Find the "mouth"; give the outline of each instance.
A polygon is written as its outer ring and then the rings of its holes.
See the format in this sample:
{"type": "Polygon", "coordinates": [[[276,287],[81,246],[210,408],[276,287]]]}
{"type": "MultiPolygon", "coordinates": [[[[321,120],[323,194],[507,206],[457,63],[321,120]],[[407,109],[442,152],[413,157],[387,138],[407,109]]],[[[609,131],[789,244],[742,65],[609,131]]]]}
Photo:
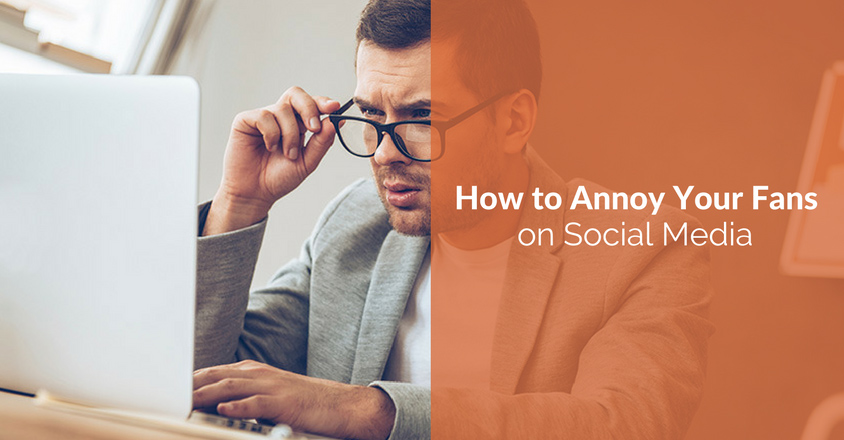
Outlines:
{"type": "Polygon", "coordinates": [[[384,181],[383,185],[386,191],[386,197],[387,202],[396,207],[401,208],[407,208],[415,204],[421,191],[421,189],[402,182],[394,181],[384,181]]]}

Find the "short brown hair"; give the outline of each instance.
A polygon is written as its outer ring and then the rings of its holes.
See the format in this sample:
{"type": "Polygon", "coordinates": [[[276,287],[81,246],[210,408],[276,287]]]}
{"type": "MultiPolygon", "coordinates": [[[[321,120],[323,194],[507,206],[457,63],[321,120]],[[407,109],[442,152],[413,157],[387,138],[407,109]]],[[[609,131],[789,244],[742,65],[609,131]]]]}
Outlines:
{"type": "Polygon", "coordinates": [[[362,12],[356,33],[358,45],[364,39],[386,49],[405,49],[427,42],[432,38],[457,41],[457,58],[460,62],[455,68],[465,85],[481,99],[485,99],[498,93],[514,91],[524,88],[530,90],[538,101],[542,79],[542,70],[539,38],[536,24],[529,9],[523,0],[434,0],[434,17],[432,29],[432,0],[370,0],[362,12]]]}

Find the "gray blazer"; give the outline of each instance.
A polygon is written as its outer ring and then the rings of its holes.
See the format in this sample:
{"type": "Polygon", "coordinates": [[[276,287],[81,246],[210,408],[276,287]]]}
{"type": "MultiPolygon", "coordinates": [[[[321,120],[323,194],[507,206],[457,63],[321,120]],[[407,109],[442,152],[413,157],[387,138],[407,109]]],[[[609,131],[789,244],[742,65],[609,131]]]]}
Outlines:
{"type": "MultiPolygon", "coordinates": [[[[391,395],[398,409],[391,439],[436,437],[441,438],[644,439],[675,440],[684,436],[700,401],[705,377],[708,339],[714,329],[707,316],[712,295],[708,248],[664,240],[662,223],[676,231],[685,223],[690,231],[701,224],[678,209],[665,206],[654,216],[649,211],[568,209],[568,198],[583,184],[589,193],[609,190],[579,179],[565,183],[528,147],[525,156],[531,173],[528,187],[559,192],[564,210],[534,210],[529,203],[522,211],[518,228],[563,230],[569,222],[600,229],[653,225],[653,246],[568,246],[562,240],[537,246],[512,246],[494,332],[489,391],[435,387],[433,391],[407,384],[379,381],[413,282],[430,243],[428,238],[402,237],[392,230],[371,181],[357,181],[330,204],[303,248],[301,256],[280,270],[266,289],[247,295],[264,227],[263,223],[230,234],[200,239],[196,367],[251,358],[300,373],[345,382],[380,386],[391,395]],[[436,414],[431,426],[431,400],[436,414]]],[[[432,350],[443,342],[432,340],[432,350]]]]}
{"type": "MultiPolygon", "coordinates": [[[[249,359],[260,361],[289,371],[339,382],[380,387],[394,400],[397,411],[391,439],[430,438],[430,389],[405,383],[381,381],[384,370],[407,299],[430,243],[429,237],[402,236],[392,229],[372,181],[362,179],[349,186],[327,206],[311,235],[303,245],[300,256],[280,269],[267,287],[249,294],[249,289],[267,220],[248,228],[221,235],[198,238],[198,261],[195,367],[199,368],[249,359]]],[[[204,221],[209,205],[200,206],[200,224],[204,221]]]]}

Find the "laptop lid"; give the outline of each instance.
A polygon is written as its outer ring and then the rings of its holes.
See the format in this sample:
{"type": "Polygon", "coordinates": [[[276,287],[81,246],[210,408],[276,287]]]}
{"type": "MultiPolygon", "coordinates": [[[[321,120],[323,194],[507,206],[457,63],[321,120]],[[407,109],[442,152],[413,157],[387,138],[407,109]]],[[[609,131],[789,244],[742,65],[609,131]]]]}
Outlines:
{"type": "Polygon", "coordinates": [[[199,88],[191,78],[90,75],[0,75],[0,342],[0,388],[32,393],[42,388],[60,398],[82,403],[185,417],[190,412],[192,391],[199,102],[199,88]]]}

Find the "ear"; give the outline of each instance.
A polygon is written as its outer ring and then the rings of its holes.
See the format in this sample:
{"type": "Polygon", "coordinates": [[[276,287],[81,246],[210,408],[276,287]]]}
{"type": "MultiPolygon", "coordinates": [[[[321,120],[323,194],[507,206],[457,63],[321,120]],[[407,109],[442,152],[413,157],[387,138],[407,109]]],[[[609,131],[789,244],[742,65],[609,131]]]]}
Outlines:
{"type": "Polygon", "coordinates": [[[499,120],[505,123],[499,125],[503,131],[503,143],[504,151],[509,154],[519,153],[523,150],[529,139],[535,126],[537,114],[537,102],[535,97],[532,92],[526,89],[522,89],[503,99],[499,107],[499,120]]]}

